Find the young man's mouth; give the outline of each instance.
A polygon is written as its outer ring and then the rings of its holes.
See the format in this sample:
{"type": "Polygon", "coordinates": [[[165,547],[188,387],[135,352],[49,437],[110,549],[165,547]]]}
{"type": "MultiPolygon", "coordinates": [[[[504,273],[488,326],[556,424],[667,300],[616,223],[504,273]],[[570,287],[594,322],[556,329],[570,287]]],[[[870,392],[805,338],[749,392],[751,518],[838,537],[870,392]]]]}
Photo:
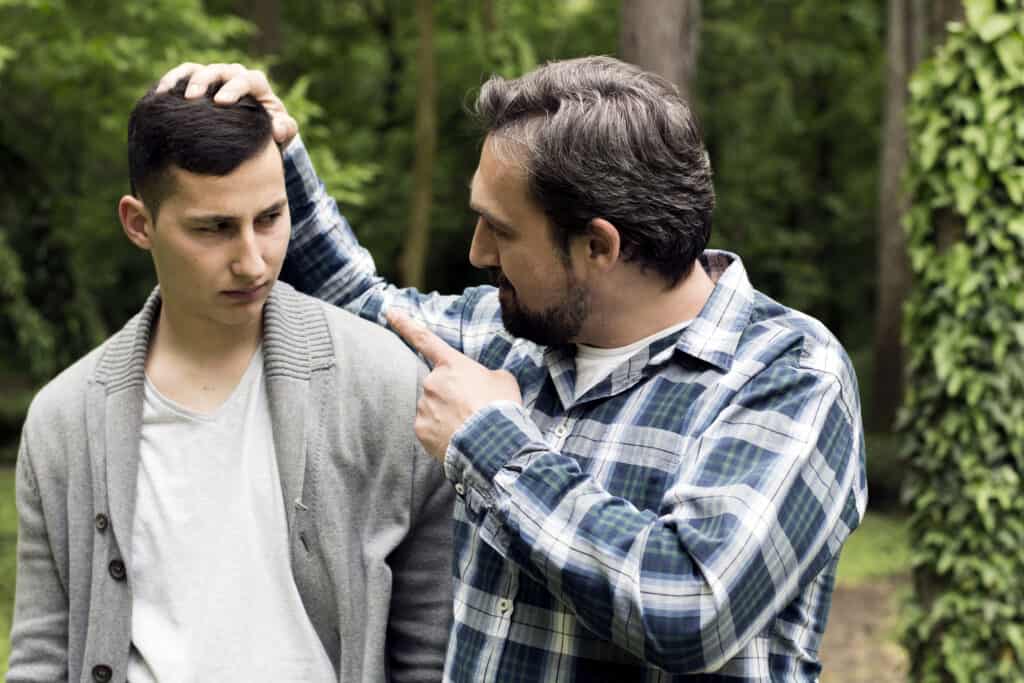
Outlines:
{"type": "Polygon", "coordinates": [[[247,288],[243,288],[223,291],[222,293],[233,301],[242,302],[248,302],[253,301],[261,297],[269,287],[269,282],[265,282],[247,288]]]}

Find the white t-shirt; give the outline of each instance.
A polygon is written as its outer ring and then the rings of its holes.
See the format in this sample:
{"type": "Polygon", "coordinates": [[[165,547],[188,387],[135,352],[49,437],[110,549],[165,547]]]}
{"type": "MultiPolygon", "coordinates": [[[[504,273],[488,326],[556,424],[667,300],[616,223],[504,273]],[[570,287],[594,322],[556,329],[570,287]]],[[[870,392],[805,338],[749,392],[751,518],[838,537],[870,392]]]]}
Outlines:
{"type": "Polygon", "coordinates": [[[691,322],[687,320],[659,331],[654,334],[622,347],[606,348],[577,344],[576,362],[576,377],[574,398],[578,399],[608,376],[620,365],[638,351],[659,339],[682,329],[691,322]]]}
{"type": "Polygon", "coordinates": [[[141,438],[136,505],[132,536],[132,646],[127,679],[135,683],[216,681],[220,683],[261,681],[319,683],[338,679],[303,607],[290,567],[286,516],[275,454],[261,349],[257,351],[238,386],[220,409],[208,415],[194,413],[163,397],[147,379],[141,438]]]}

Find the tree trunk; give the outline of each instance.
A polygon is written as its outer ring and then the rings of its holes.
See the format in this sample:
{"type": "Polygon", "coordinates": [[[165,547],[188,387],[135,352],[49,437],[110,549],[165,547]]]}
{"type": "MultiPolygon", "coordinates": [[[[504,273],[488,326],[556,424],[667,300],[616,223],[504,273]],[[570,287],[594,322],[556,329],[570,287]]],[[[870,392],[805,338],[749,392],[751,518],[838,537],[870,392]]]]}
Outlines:
{"type": "Polygon", "coordinates": [[[432,183],[437,144],[436,69],[433,40],[434,21],[432,0],[417,0],[416,13],[419,30],[419,39],[417,49],[417,68],[418,72],[415,134],[416,140],[411,216],[409,231],[400,261],[400,271],[405,285],[423,289],[429,241],[430,216],[432,204],[432,183]]]}
{"type": "Polygon", "coordinates": [[[904,377],[901,337],[902,308],[911,284],[910,270],[902,219],[908,205],[902,185],[908,159],[908,142],[905,121],[909,78],[916,67],[944,37],[946,23],[960,16],[962,5],[954,0],[888,0],[887,73],[880,165],[878,261],[878,280],[874,340],[874,367],[871,423],[874,430],[886,431],[892,428],[897,411],[902,401],[904,377]]]}
{"type": "Polygon", "coordinates": [[[280,31],[281,11],[279,0],[249,0],[245,2],[238,0],[236,6],[238,15],[247,19],[256,25],[256,32],[251,36],[249,48],[251,53],[257,55],[276,55],[280,53],[282,44],[280,31]]]}
{"type": "Polygon", "coordinates": [[[689,97],[696,75],[701,15],[700,0],[623,0],[621,7],[620,40],[620,55],[622,59],[660,75],[677,85],[684,97],[689,97]]]}

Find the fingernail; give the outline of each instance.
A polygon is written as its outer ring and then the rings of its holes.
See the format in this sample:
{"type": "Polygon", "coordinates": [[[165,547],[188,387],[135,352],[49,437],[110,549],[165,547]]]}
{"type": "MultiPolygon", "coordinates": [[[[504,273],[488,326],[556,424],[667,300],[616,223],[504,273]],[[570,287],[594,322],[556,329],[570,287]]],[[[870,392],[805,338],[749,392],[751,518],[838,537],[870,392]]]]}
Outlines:
{"type": "Polygon", "coordinates": [[[199,88],[194,84],[190,84],[187,88],[185,92],[185,97],[190,97],[194,96],[199,93],[199,88]]]}

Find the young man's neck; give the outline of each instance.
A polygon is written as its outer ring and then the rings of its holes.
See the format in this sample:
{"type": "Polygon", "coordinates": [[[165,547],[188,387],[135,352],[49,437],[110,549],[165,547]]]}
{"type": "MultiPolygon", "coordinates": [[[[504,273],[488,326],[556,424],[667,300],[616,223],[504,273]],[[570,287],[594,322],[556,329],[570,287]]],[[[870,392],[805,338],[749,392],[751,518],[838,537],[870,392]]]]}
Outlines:
{"type": "Polygon", "coordinates": [[[665,282],[654,274],[631,267],[608,279],[592,299],[592,310],[577,342],[603,348],[618,348],[653,335],[660,331],[697,317],[710,297],[715,285],[698,260],[688,275],[673,287],[666,288],[665,282]]]}
{"type": "Polygon", "coordinates": [[[253,324],[232,326],[218,324],[176,309],[165,302],[153,331],[146,366],[147,376],[161,394],[190,410],[201,413],[212,413],[229,397],[245,372],[262,338],[262,322],[259,318],[253,324]]]}

